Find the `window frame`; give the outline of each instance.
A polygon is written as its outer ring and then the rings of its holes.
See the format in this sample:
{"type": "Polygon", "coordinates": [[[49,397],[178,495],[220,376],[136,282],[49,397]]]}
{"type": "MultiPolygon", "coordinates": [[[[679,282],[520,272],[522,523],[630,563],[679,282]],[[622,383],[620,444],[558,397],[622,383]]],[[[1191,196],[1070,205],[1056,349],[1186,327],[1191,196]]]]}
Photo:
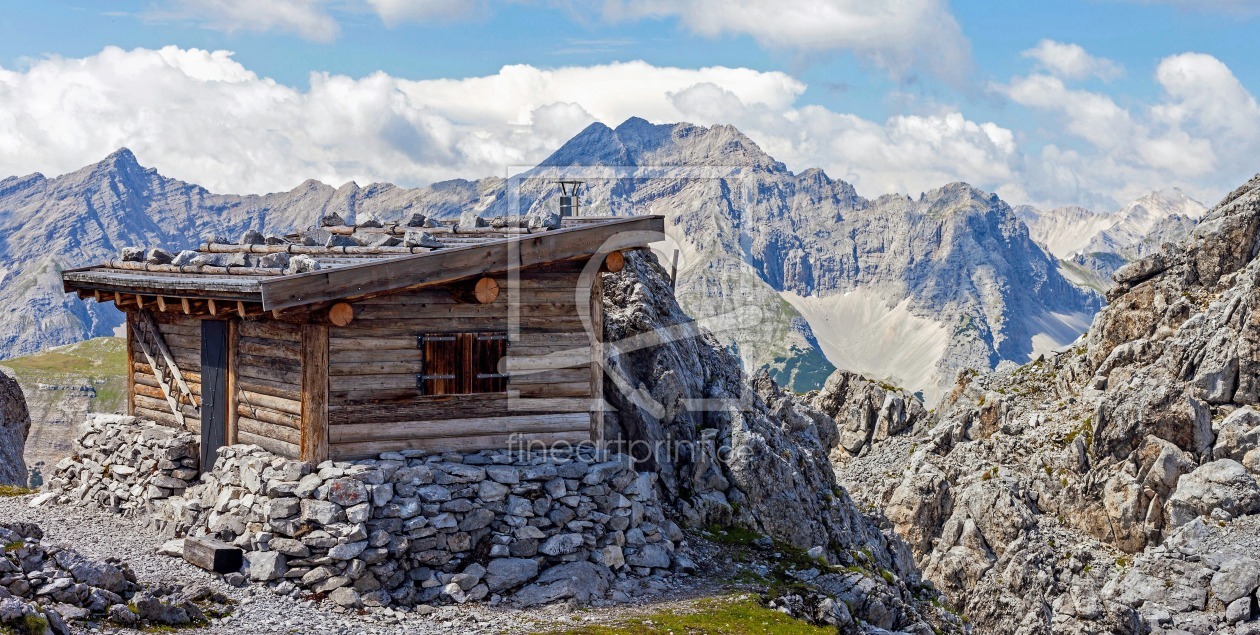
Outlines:
{"type": "Polygon", "coordinates": [[[416,376],[416,387],[421,397],[441,397],[467,395],[507,394],[509,374],[500,370],[503,360],[508,356],[510,339],[506,331],[483,331],[460,331],[428,332],[417,335],[417,347],[420,352],[420,371],[416,376]],[[450,359],[441,359],[435,344],[449,344],[446,355],[450,359]],[[433,367],[437,367],[437,372],[430,372],[433,367]]]}

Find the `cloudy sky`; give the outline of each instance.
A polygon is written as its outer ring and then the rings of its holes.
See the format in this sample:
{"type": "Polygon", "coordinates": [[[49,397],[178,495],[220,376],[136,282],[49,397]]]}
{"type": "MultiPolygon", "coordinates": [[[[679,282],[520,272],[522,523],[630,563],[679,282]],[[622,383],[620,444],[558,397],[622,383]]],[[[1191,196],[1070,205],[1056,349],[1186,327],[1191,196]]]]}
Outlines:
{"type": "Polygon", "coordinates": [[[502,176],[537,162],[594,120],[613,126],[634,115],[654,122],[732,123],[792,170],[822,167],[869,197],[891,192],[913,194],[959,179],[998,193],[1013,204],[1082,205],[1108,210],[1151,190],[1176,186],[1210,204],[1260,170],[1260,64],[1253,41],[1260,19],[1260,0],[1057,0],[1053,2],[947,2],[943,0],[605,0],[518,0],[507,2],[467,0],[47,0],[7,4],[0,22],[0,175],[60,174],[99,160],[120,146],[130,147],[144,164],[219,192],[284,191],[311,177],[331,183],[385,181],[414,186],[454,177],[502,176]]]}

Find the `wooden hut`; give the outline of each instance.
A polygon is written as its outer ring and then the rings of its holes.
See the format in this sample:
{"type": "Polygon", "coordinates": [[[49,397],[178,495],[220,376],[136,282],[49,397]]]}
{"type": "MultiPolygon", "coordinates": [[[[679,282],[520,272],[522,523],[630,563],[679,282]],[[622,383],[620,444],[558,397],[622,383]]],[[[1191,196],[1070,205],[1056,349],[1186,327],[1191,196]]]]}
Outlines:
{"type": "Polygon", "coordinates": [[[203,464],[212,464],[218,446],[251,442],[280,455],[312,462],[357,459],[399,450],[462,451],[505,447],[511,442],[598,442],[602,435],[602,290],[599,272],[620,269],[623,250],[642,248],[662,235],[662,216],[566,219],[558,228],[431,226],[329,226],[286,237],[248,235],[241,243],[211,242],[173,257],[161,251],[124,250],[123,258],[63,273],[64,289],[126,311],[129,414],[201,433],[203,464]]]}

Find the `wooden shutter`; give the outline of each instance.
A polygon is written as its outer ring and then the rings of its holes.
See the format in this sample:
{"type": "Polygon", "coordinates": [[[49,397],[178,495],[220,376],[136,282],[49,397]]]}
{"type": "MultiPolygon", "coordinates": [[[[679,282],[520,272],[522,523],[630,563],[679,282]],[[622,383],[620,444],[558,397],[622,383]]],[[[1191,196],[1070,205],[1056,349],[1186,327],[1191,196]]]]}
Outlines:
{"type": "Polygon", "coordinates": [[[417,387],[422,395],[442,395],[457,394],[461,392],[460,369],[462,365],[460,334],[454,333],[432,333],[419,336],[418,346],[422,352],[422,369],[417,378],[417,387]]]}
{"type": "Polygon", "coordinates": [[[469,393],[484,393],[505,392],[507,388],[507,375],[499,367],[500,361],[506,356],[508,337],[504,332],[469,333],[469,393]]]}

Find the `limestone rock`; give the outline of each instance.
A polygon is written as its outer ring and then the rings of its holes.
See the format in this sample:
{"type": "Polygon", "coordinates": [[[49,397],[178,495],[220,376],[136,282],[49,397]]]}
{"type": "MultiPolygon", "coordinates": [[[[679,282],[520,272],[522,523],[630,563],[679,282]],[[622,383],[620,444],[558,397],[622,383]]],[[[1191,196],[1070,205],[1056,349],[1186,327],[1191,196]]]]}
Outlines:
{"type": "Polygon", "coordinates": [[[17,381],[0,371],[0,484],[26,486],[28,478],[27,470],[23,457],[26,442],[31,425],[31,421],[23,392],[17,381]]]}

